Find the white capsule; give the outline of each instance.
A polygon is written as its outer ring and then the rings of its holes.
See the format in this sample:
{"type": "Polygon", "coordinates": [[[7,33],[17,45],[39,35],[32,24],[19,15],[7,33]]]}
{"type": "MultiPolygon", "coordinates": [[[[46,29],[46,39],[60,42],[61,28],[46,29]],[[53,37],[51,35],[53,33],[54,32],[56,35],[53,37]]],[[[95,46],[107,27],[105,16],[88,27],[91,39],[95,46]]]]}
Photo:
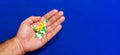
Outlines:
{"type": "Polygon", "coordinates": [[[42,37],[39,37],[39,39],[42,39],[42,37]]]}
{"type": "Polygon", "coordinates": [[[46,31],[46,26],[45,29],[46,31]]]}
{"type": "Polygon", "coordinates": [[[44,26],[46,26],[46,22],[44,20],[44,26]]]}
{"type": "Polygon", "coordinates": [[[44,34],[45,34],[45,31],[40,31],[44,34]]]}
{"type": "Polygon", "coordinates": [[[41,33],[40,35],[39,33],[38,38],[41,39],[42,37],[41,33]]]}
{"type": "Polygon", "coordinates": [[[33,26],[36,27],[36,25],[33,26]]]}
{"type": "Polygon", "coordinates": [[[46,32],[43,31],[39,31],[44,34],[46,32]]]}

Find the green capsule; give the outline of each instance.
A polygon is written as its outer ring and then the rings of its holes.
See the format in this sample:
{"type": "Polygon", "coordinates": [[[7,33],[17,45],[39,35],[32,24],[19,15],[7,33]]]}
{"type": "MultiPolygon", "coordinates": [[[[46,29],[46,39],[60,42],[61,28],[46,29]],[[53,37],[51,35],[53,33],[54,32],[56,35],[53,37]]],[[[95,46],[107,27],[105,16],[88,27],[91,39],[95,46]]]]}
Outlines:
{"type": "Polygon", "coordinates": [[[40,34],[41,34],[41,31],[39,29],[37,33],[40,34]]]}
{"type": "Polygon", "coordinates": [[[44,35],[42,32],[41,36],[43,37],[44,35]]]}
{"type": "Polygon", "coordinates": [[[37,36],[37,32],[34,37],[37,38],[38,34],[37,36]]]}
{"type": "Polygon", "coordinates": [[[49,20],[44,21],[47,23],[48,21],[49,20]]]}
{"type": "Polygon", "coordinates": [[[44,31],[45,27],[43,27],[42,31],[44,31]]]}
{"type": "Polygon", "coordinates": [[[46,33],[47,31],[46,26],[44,30],[46,33]]]}
{"type": "Polygon", "coordinates": [[[47,32],[46,28],[45,30],[44,28],[44,32],[47,32]]]}
{"type": "Polygon", "coordinates": [[[36,31],[36,27],[33,27],[33,30],[36,31]]]}
{"type": "Polygon", "coordinates": [[[47,31],[45,26],[44,28],[43,26],[43,30],[42,31],[46,32],[47,31]]]}
{"type": "Polygon", "coordinates": [[[43,26],[42,31],[43,31],[45,26],[43,26]]]}

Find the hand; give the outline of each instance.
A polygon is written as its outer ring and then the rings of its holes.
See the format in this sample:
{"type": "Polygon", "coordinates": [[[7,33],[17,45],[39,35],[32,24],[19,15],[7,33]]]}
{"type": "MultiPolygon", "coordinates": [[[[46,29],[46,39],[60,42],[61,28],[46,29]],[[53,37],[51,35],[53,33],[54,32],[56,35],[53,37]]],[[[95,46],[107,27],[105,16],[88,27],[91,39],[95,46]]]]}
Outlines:
{"type": "Polygon", "coordinates": [[[58,11],[55,9],[51,11],[46,14],[42,17],[36,16],[32,16],[23,21],[21,24],[17,34],[16,36],[17,40],[18,38],[19,44],[24,51],[25,52],[32,51],[37,49],[40,48],[52,38],[59,32],[62,27],[61,23],[65,20],[64,15],[63,17],[63,12],[62,11],[58,11]],[[48,19],[49,20],[47,24],[46,23],[47,31],[43,38],[42,39],[36,38],[34,38],[35,32],[33,30],[33,26],[36,24],[38,24],[38,22],[42,22],[46,19],[48,19]]]}

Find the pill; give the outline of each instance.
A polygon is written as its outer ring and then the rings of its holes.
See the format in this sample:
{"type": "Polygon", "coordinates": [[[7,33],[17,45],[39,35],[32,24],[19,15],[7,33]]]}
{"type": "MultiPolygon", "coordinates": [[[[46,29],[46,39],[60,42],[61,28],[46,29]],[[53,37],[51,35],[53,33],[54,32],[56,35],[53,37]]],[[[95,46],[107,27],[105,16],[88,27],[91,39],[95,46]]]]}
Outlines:
{"type": "Polygon", "coordinates": [[[48,20],[45,20],[45,22],[48,22],[48,20]]]}
{"type": "Polygon", "coordinates": [[[45,36],[43,35],[45,34],[41,34],[41,37],[45,36]]]}
{"type": "Polygon", "coordinates": [[[37,36],[40,40],[43,36],[44,38],[44,36],[47,31],[46,26],[46,22],[47,24],[48,20],[43,21],[45,22],[39,22],[39,26],[34,25],[33,30],[38,32],[36,33],[35,34],[35,38],[37,38],[37,36]]]}
{"type": "Polygon", "coordinates": [[[43,31],[46,32],[46,27],[43,27],[43,31]]]}
{"type": "Polygon", "coordinates": [[[36,31],[36,27],[33,27],[33,30],[36,31]]]}
{"type": "Polygon", "coordinates": [[[36,33],[34,37],[37,38],[38,34],[36,33]]]}
{"type": "Polygon", "coordinates": [[[39,33],[38,38],[41,39],[42,37],[41,33],[40,35],[39,33]]]}
{"type": "Polygon", "coordinates": [[[38,34],[41,34],[41,32],[42,31],[38,30],[38,34]]]}
{"type": "Polygon", "coordinates": [[[43,34],[45,34],[45,32],[43,31],[40,32],[43,34]]]}

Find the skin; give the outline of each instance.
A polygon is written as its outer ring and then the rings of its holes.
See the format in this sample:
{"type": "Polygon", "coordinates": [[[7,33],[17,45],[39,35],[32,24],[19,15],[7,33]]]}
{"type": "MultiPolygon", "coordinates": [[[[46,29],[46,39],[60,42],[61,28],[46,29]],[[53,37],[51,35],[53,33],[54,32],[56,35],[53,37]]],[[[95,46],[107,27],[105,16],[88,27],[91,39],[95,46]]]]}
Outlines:
{"type": "Polygon", "coordinates": [[[61,23],[62,25],[62,23],[65,19],[64,15],[63,17],[63,12],[61,11],[59,11],[55,9],[53,10],[52,10],[43,16],[42,17],[38,16],[31,16],[22,22],[16,36],[9,40],[8,40],[5,42],[1,44],[0,45],[0,55],[22,55],[26,53],[26,52],[33,51],[40,48],[45,44],[52,38],[61,30],[62,26],[61,23]],[[47,31],[43,38],[42,39],[36,38],[34,38],[34,35],[35,33],[32,28],[33,28],[34,25],[38,25],[38,22],[42,22],[46,19],[50,20],[49,21],[46,25],[47,29],[47,31]]]}

